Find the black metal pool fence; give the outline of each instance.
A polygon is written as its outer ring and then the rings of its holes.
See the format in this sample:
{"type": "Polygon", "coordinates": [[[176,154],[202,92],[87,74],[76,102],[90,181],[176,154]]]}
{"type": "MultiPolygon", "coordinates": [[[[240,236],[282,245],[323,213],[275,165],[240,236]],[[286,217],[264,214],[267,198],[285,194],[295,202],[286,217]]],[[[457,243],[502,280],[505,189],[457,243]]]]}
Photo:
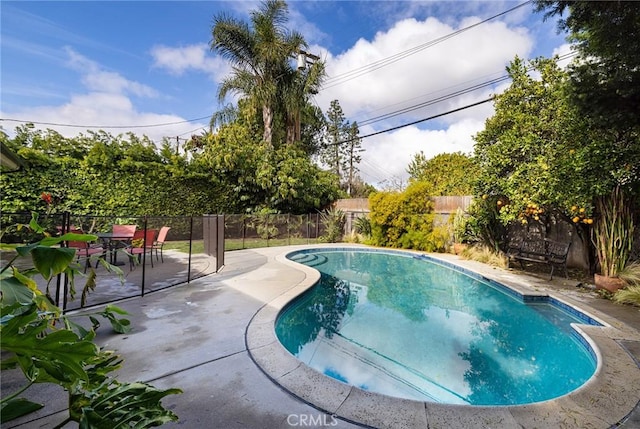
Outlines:
{"type": "Polygon", "coordinates": [[[225,247],[226,251],[262,247],[270,247],[300,244],[311,244],[319,242],[326,231],[326,227],[322,222],[320,213],[299,215],[285,214],[255,214],[251,215],[235,214],[224,214],[225,247]]]}
{"type": "MultiPolygon", "coordinates": [[[[101,305],[186,283],[204,276],[218,272],[224,264],[224,251],[263,247],[318,243],[325,231],[320,214],[293,215],[281,214],[247,215],[155,216],[98,216],[76,215],[68,213],[54,214],[38,213],[37,221],[51,236],[78,229],[87,234],[100,234],[112,232],[113,225],[136,225],[137,230],[159,230],[163,227],[170,227],[162,252],[162,259],[159,252],[145,253],[140,254],[140,262],[130,265],[130,256],[122,249],[111,249],[115,254],[122,275],[107,270],[96,260],[100,255],[90,257],[90,267],[96,271],[96,287],[87,296],[85,307],[101,305]]],[[[83,271],[86,260],[78,260],[82,272],[74,278],[73,285],[65,275],[58,275],[47,284],[43,278],[38,280],[39,287],[48,293],[64,312],[82,307],[80,297],[89,277],[83,271]]],[[[2,243],[26,244],[39,240],[42,236],[29,229],[17,225],[28,225],[32,218],[32,213],[1,213],[2,243]]],[[[17,267],[25,269],[33,267],[30,258],[18,258],[13,262],[17,267]]],[[[4,251],[1,255],[2,268],[15,256],[15,252],[4,251]]]]}
{"type": "MultiPolygon", "coordinates": [[[[85,233],[99,235],[112,232],[113,225],[133,225],[145,234],[150,230],[158,231],[163,227],[170,228],[163,246],[141,254],[138,260],[131,257],[126,248],[108,246],[98,240],[95,245],[102,246],[105,252],[92,255],[89,260],[90,266],[96,272],[96,286],[87,296],[84,306],[88,307],[105,304],[186,283],[218,271],[224,266],[224,216],[218,215],[163,217],[142,216],[80,216],[67,213],[57,214],[39,214],[37,223],[51,235],[80,230],[85,233]],[[117,270],[112,272],[99,263],[98,257],[116,263],[117,270]]],[[[72,280],[61,274],[47,282],[43,279],[36,278],[40,289],[46,292],[64,312],[82,307],[80,298],[87,283],[89,270],[84,272],[86,258],[79,260],[80,273],[72,280]]],[[[40,239],[42,235],[34,233],[31,229],[18,225],[28,225],[32,218],[31,213],[1,213],[2,243],[31,243],[40,239]]],[[[27,269],[33,266],[30,258],[17,258],[13,264],[20,269],[27,269]]],[[[2,268],[16,256],[15,252],[3,251],[1,260],[2,268]]]]}

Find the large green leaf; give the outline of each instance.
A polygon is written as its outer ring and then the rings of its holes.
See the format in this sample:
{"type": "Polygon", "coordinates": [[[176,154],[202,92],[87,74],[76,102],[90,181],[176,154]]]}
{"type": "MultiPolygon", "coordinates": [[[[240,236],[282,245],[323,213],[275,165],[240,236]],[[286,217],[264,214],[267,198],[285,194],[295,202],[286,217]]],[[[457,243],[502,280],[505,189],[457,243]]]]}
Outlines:
{"type": "Polygon", "coordinates": [[[29,401],[23,398],[17,398],[6,402],[3,402],[0,411],[0,423],[5,423],[12,420],[35,411],[44,407],[44,405],[29,401]]]}
{"type": "Polygon", "coordinates": [[[24,373],[41,379],[49,376],[66,384],[71,376],[86,379],[87,375],[84,366],[85,362],[96,355],[99,351],[97,346],[90,341],[82,340],[73,332],[68,330],[59,330],[43,335],[47,329],[49,321],[45,318],[40,318],[33,305],[30,311],[10,320],[1,327],[2,341],[2,351],[14,352],[24,373]],[[42,374],[37,369],[41,369],[46,373],[42,374]]]}
{"type": "Polygon", "coordinates": [[[51,277],[64,272],[75,257],[75,249],[67,248],[55,248],[43,246],[37,246],[32,251],[33,262],[35,267],[45,279],[49,280],[51,277]]]}
{"type": "Polygon", "coordinates": [[[39,245],[44,246],[53,246],[65,241],[72,241],[91,242],[96,241],[98,237],[95,235],[89,234],[67,233],[63,235],[55,237],[47,237],[43,239],[39,242],[39,245]]]}
{"type": "Polygon", "coordinates": [[[163,408],[160,401],[167,395],[183,393],[180,389],[174,389],[160,390],[147,384],[138,382],[123,384],[114,381],[110,384],[102,384],[101,389],[101,395],[93,397],[87,405],[87,397],[80,397],[72,398],[82,404],[70,404],[70,408],[81,411],[80,428],[106,429],[127,428],[133,427],[142,428],[160,425],[167,422],[177,420],[177,416],[172,412],[163,408]]]}
{"type": "Polygon", "coordinates": [[[33,301],[34,297],[34,292],[15,277],[11,277],[0,279],[0,291],[2,294],[2,306],[18,303],[27,304],[33,301]]]}

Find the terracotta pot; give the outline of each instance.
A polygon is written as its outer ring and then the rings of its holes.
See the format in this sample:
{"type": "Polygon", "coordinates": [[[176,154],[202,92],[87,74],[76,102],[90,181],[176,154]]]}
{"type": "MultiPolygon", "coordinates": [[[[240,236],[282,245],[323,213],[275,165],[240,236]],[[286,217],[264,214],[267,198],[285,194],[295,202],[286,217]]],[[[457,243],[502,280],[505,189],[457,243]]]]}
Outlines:
{"type": "Polygon", "coordinates": [[[458,255],[467,247],[467,244],[461,243],[454,243],[453,245],[453,249],[455,254],[458,255]]]}
{"type": "Polygon", "coordinates": [[[625,282],[621,279],[617,277],[611,277],[605,276],[598,274],[594,274],[594,280],[596,289],[604,289],[610,292],[615,292],[619,289],[625,286],[625,282]]]}

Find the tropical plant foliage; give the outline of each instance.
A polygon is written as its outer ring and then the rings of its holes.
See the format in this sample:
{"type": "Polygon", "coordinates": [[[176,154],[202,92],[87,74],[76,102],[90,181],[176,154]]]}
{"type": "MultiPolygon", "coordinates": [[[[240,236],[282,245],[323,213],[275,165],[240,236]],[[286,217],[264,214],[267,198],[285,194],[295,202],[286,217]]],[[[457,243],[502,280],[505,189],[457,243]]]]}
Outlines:
{"type": "Polygon", "coordinates": [[[343,210],[332,207],[321,213],[321,221],[325,229],[324,236],[320,237],[321,241],[331,243],[342,241],[345,232],[344,229],[346,220],[346,216],[343,210]]]}
{"type": "Polygon", "coordinates": [[[634,224],[630,204],[622,189],[618,185],[610,195],[603,196],[596,199],[596,206],[599,216],[592,231],[595,239],[595,245],[601,272],[603,276],[616,277],[626,267],[633,244],[634,224]]]}
{"type": "MultiPolygon", "coordinates": [[[[112,352],[100,349],[93,341],[99,322],[95,315],[84,315],[91,323],[90,329],[64,315],[38,287],[35,277],[40,276],[47,280],[63,272],[72,277],[79,272],[74,264],[75,250],[58,245],[65,241],[92,241],[96,236],[78,234],[67,234],[57,237],[46,236],[36,243],[14,248],[18,256],[31,256],[34,268],[21,271],[10,262],[1,270],[0,331],[2,338],[2,371],[20,370],[24,376],[24,385],[15,392],[2,391],[1,408],[1,422],[4,423],[44,407],[21,396],[28,388],[38,383],[54,383],[64,388],[68,393],[69,416],[57,427],[61,427],[71,420],[85,428],[149,427],[176,420],[178,416],[163,407],[160,401],[168,395],[180,393],[179,389],[160,390],[145,383],[122,383],[109,374],[120,368],[122,360],[112,352]]],[[[130,329],[128,320],[116,317],[127,313],[115,306],[108,306],[98,314],[108,319],[116,332],[125,333],[130,329]]],[[[45,232],[33,219],[29,226],[39,233],[45,232]]]]}
{"type": "Polygon", "coordinates": [[[247,106],[251,112],[259,112],[262,120],[262,139],[269,149],[282,142],[290,143],[301,142],[301,116],[310,96],[318,91],[321,82],[325,74],[323,61],[317,61],[303,70],[297,70],[292,64],[291,59],[296,57],[307,44],[300,33],[287,30],[285,25],[288,20],[288,6],[283,0],[269,0],[262,3],[259,9],[251,12],[250,24],[225,14],[215,16],[212,31],[211,49],[229,61],[233,67],[233,73],[220,84],[218,91],[218,99],[222,102],[228,94],[235,93],[247,102],[247,106]]]}

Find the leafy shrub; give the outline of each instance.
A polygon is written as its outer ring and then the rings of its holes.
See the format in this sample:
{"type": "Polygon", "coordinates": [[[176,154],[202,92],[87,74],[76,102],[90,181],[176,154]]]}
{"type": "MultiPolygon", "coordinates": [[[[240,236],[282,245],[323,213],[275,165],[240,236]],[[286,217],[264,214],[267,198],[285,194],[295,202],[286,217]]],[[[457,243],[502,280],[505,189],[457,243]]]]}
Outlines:
{"type": "Polygon", "coordinates": [[[632,263],[629,263],[621,269],[618,273],[618,277],[624,281],[627,285],[632,286],[640,286],[640,261],[636,261],[632,263]]]}
{"type": "Polygon", "coordinates": [[[365,216],[360,216],[355,219],[354,226],[355,232],[362,235],[366,239],[370,238],[372,233],[371,224],[370,219],[365,216]]]}
{"type": "Polygon", "coordinates": [[[421,249],[426,249],[431,240],[429,237],[433,230],[433,222],[435,218],[433,211],[433,204],[427,192],[428,184],[421,182],[413,182],[404,192],[379,192],[370,196],[371,241],[373,245],[382,246],[421,249]]]}
{"type": "Polygon", "coordinates": [[[472,235],[469,224],[467,215],[465,214],[463,210],[459,207],[453,215],[452,213],[452,218],[451,222],[452,224],[453,236],[454,242],[459,243],[468,243],[471,239],[472,235]]]}

